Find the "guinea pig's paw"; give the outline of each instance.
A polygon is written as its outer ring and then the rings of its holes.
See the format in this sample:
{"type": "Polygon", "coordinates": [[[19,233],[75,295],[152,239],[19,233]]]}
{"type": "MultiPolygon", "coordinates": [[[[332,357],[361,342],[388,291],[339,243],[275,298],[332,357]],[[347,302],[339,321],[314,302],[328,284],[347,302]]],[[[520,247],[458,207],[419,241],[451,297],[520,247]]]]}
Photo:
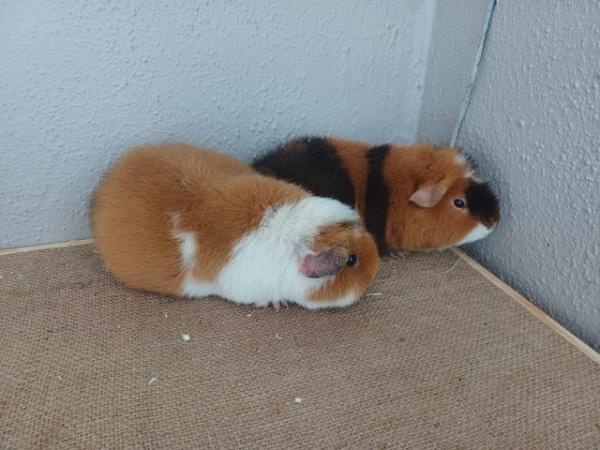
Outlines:
{"type": "Polygon", "coordinates": [[[269,302],[267,306],[267,308],[271,308],[276,311],[279,311],[280,309],[280,303],[275,301],[276,302],[269,302]]]}
{"type": "Polygon", "coordinates": [[[273,301],[275,302],[271,302],[266,306],[268,307],[272,307],[275,311],[279,311],[283,305],[286,309],[288,307],[288,303],[285,301],[273,301]]]}

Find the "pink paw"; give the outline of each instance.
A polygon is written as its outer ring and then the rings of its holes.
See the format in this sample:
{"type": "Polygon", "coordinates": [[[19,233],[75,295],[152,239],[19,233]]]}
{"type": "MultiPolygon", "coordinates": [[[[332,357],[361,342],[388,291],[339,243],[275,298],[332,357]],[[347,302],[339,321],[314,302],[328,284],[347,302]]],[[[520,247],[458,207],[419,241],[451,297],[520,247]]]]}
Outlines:
{"type": "Polygon", "coordinates": [[[288,305],[287,302],[283,301],[275,301],[277,302],[273,302],[269,303],[268,307],[272,307],[275,311],[279,311],[280,310],[282,305],[286,307],[287,309],[288,305]]]}

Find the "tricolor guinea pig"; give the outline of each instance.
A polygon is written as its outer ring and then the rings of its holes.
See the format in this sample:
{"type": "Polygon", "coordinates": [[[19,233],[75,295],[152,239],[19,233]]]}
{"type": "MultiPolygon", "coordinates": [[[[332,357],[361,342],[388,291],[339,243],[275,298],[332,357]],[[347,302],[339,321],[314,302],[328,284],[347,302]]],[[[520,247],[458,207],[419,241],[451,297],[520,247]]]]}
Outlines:
{"type": "Polygon", "coordinates": [[[469,160],[459,150],[450,148],[436,148],[430,145],[395,146],[391,145],[372,146],[363,143],[331,138],[299,138],[291,141],[254,161],[253,166],[259,172],[300,185],[315,195],[333,198],[356,208],[363,218],[367,228],[375,237],[380,253],[419,252],[459,245],[475,241],[488,235],[499,221],[499,201],[489,187],[476,173],[469,160]]]}
{"type": "Polygon", "coordinates": [[[333,199],[316,197],[295,185],[258,174],[248,166],[228,156],[183,145],[136,148],[126,154],[105,176],[94,195],[91,214],[94,238],[101,257],[114,276],[130,287],[148,291],[194,297],[217,295],[237,303],[264,306],[290,302],[311,309],[348,306],[359,299],[375,275],[379,262],[376,245],[371,235],[365,230],[357,213],[347,205],[333,199]]]}

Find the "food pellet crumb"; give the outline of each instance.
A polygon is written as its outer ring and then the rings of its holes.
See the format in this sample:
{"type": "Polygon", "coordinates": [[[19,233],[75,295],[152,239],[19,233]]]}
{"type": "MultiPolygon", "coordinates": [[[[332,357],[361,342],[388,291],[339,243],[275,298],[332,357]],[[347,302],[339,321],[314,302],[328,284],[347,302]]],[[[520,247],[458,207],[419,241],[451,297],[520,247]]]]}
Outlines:
{"type": "Polygon", "coordinates": [[[295,397],[294,401],[296,402],[294,403],[300,403],[302,402],[302,398],[298,397],[295,397]]]}
{"type": "Polygon", "coordinates": [[[276,339],[280,340],[283,338],[277,334],[279,333],[275,333],[275,335],[276,339]]]}
{"type": "Polygon", "coordinates": [[[191,340],[191,336],[188,334],[181,334],[182,338],[185,342],[189,342],[191,340]]]}
{"type": "Polygon", "coordinates": [[[366,296],[382,296],[383,294],[379,292],[376,292],[372,293],[367,293],[366,296]]]}
{"type": "Polygon", "coordinates": [[[168,314],[169,313],[165,312],[163,314],[165,318],[168,318],[168,314]]]}
{"type": "Polygon", "coordinates": [[[149,380],[148,384],[151,385],[157,381],[158,379],[156,377],[153,377],[149,380]]]}

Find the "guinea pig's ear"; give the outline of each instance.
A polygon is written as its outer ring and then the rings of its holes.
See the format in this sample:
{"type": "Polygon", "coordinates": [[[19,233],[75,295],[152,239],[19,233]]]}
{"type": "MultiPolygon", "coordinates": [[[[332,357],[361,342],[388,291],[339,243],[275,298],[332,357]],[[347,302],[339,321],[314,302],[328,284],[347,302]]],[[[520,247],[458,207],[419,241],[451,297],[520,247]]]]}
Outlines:
{"type": "Polygon", "coordinates": [[[337,247],[318,253],[309,253],[303,258],[298,271],[309,278],[318,278],[337,274],[343,269],[346,264],[348,257],[347,251],[344,248],[337,247]]]}
{"type": "Polygon", "coordinates": [[[424,184],[418,187],[418,189],[410,196],[409,200],[413,203],[422,208],[430,208],[436,206],[449,188],[444,184],[438,182],[434,184],[424,184]]]}

